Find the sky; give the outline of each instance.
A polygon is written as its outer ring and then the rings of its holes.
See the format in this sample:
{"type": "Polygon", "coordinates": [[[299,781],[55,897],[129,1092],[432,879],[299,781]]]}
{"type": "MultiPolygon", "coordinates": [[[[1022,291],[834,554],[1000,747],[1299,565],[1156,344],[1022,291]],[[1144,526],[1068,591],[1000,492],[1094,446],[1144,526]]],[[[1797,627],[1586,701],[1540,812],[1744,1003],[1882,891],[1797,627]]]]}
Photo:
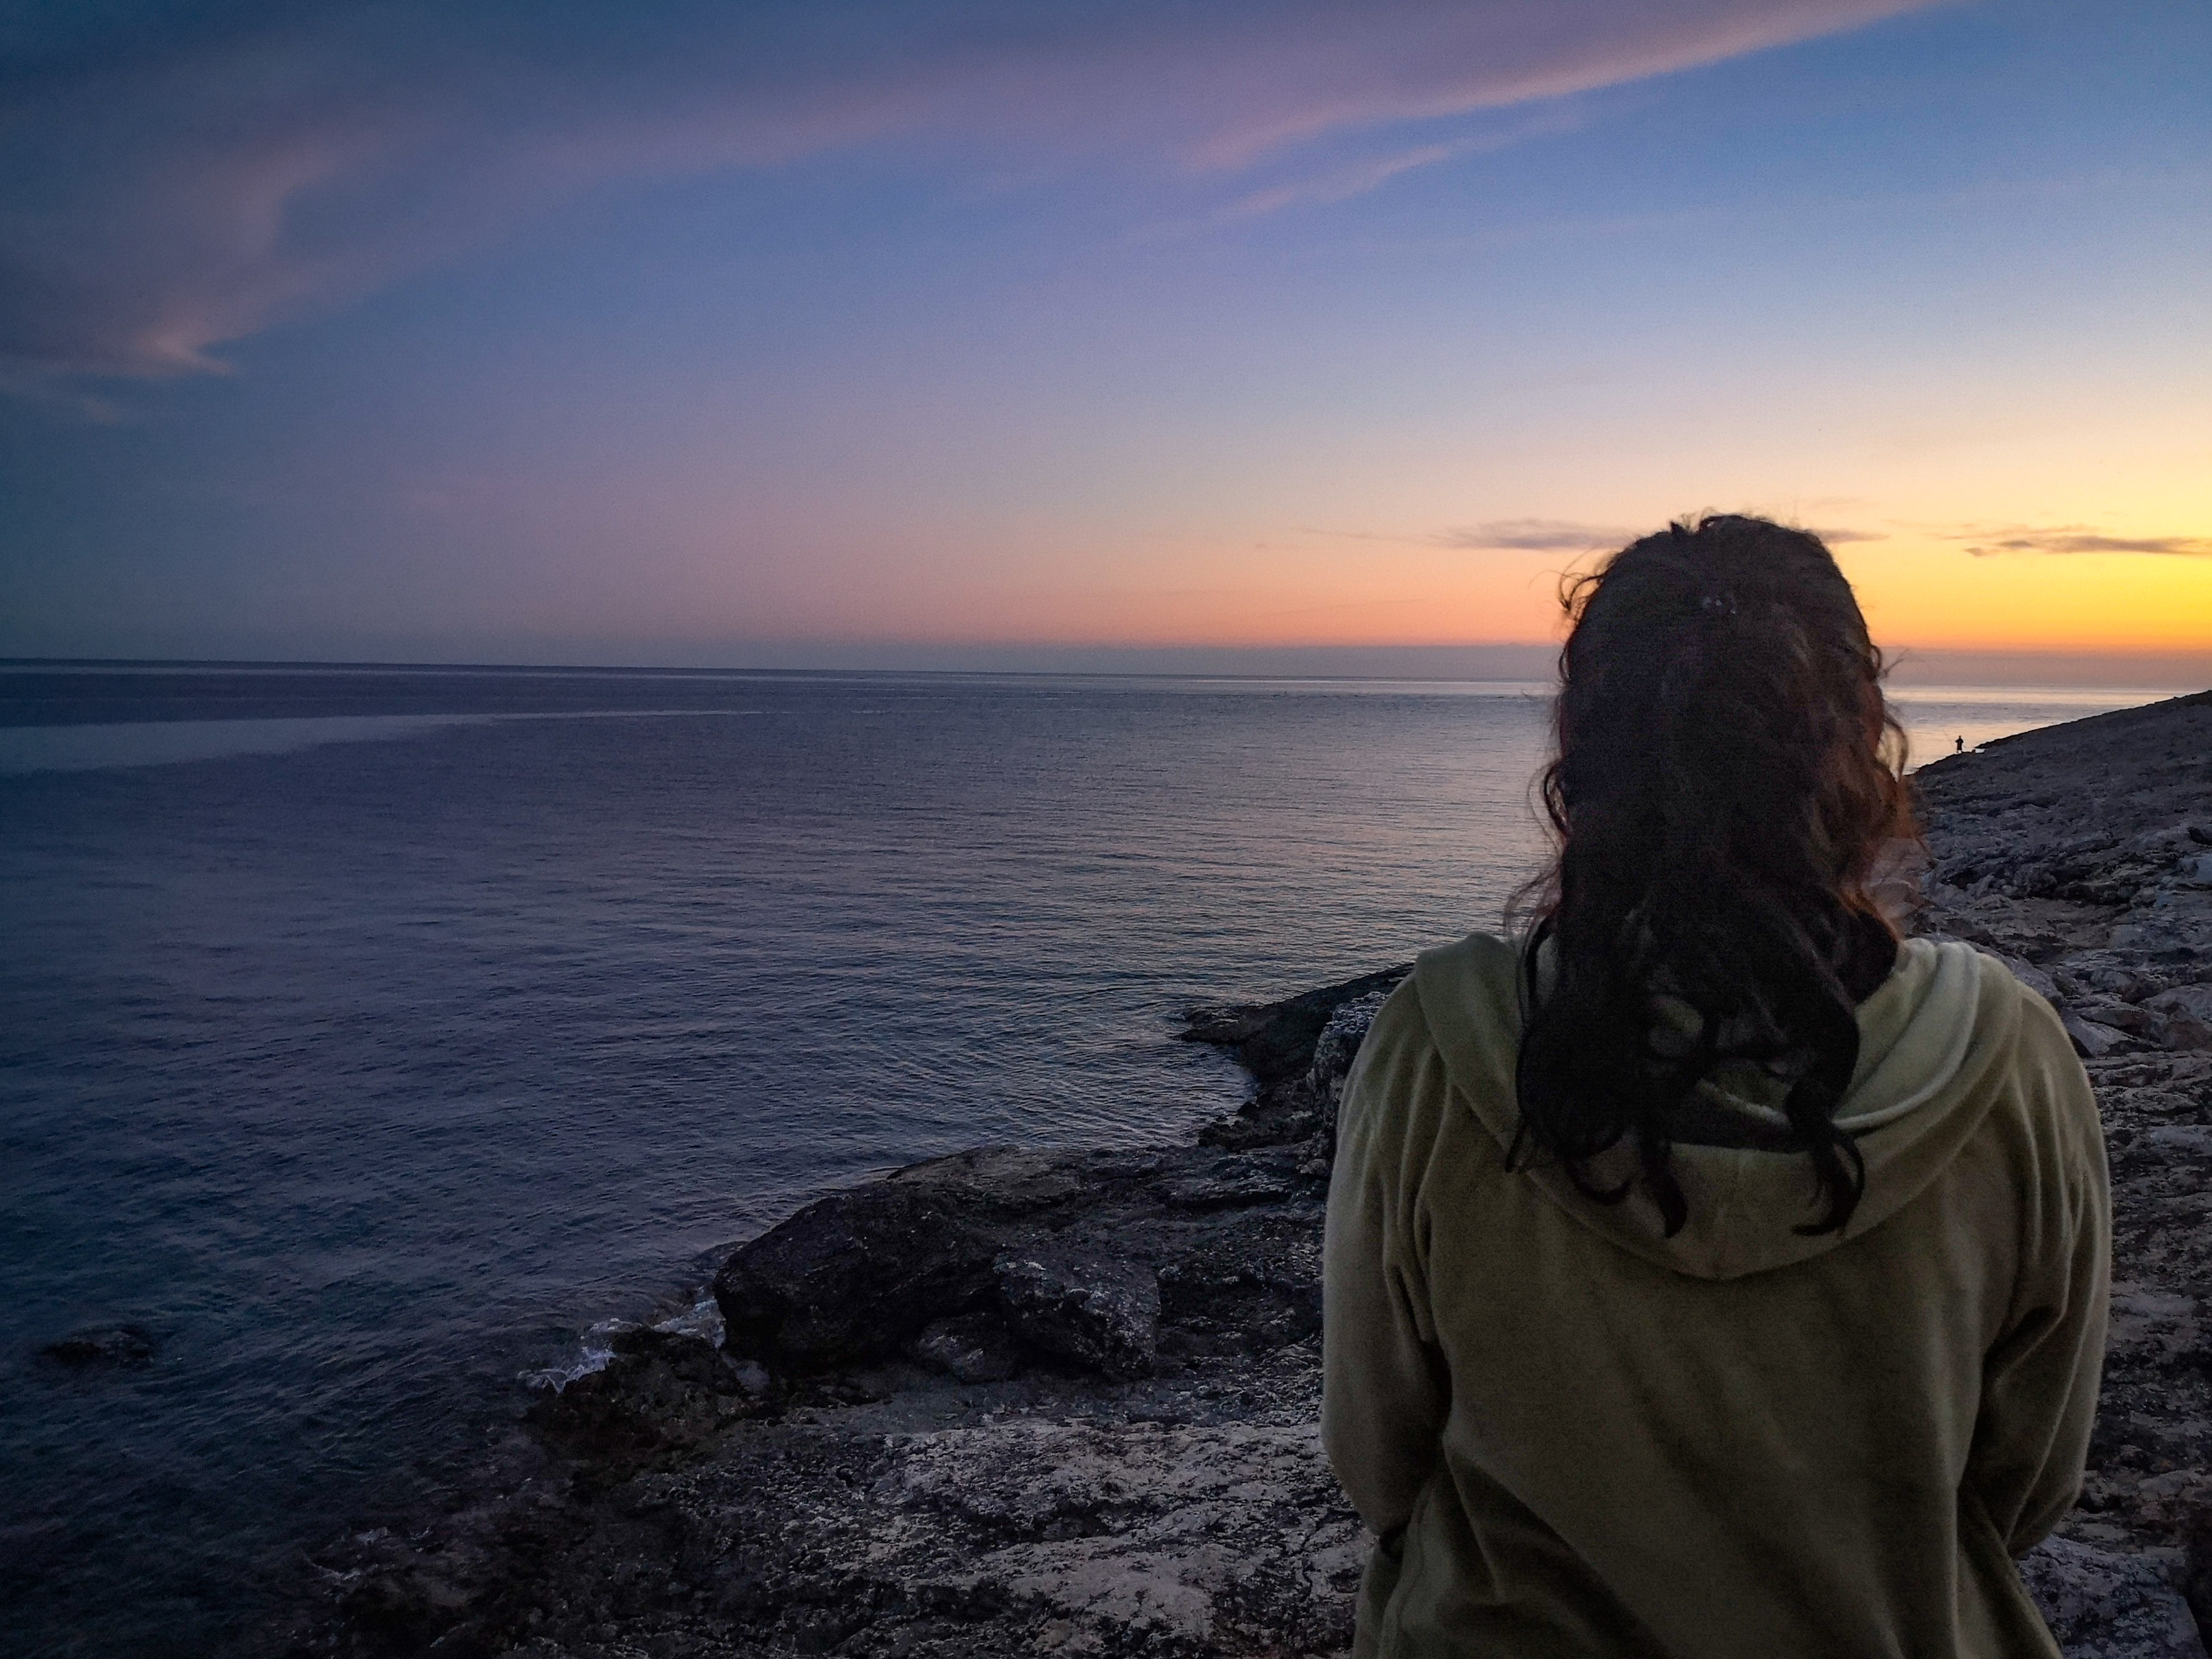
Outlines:
{"type": "Polygon", "coordinates": [[[1823,532],[1857,587],[1878,640],[1927,675],[2175,685],[2212,683],[2212,16],[2202,1],[1917,0],[811,0],[806,3],[78,0],[0,8],[0,656],[1526,672],[1557,634],[1559,576],[1682,514],[1754,510],[1823,532]]]}

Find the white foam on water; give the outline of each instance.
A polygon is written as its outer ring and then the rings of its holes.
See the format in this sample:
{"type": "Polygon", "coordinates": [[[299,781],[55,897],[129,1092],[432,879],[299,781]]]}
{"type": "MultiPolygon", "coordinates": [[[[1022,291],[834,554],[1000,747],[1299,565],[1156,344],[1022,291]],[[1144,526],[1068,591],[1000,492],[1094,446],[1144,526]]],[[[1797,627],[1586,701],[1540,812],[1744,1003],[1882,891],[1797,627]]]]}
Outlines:
{"type": "Polygon", "coordinates": [[[679,1313],[656,1323],[653,1328],[657,1332],[696,1337],[719,1347],[725,1336],[725,1322],[719,1306],[711,1293],[703,1291],[696,1294],[691,1306],[679,1313]]]}
{"type": "Polygon", "coordinates": [[[617,1335],[637,1328],[636,1322],[611,1318],[596,1323],[584,1333],[577,1356],[567,1364],[518,1373],[518,1380],[532,1389],[549,1389],[557,1395],[571,1383],[605,1369],[614,1356],[613,1340],[617,1335]]]}
{"type": "MultiPolygon", "coordinates": [[[[518,1373],[518,1380],[532,1389],[548,1389],[558,1394],[572,1382],[605,1369],[615,1355],[614,1340],[625,1332],[640,1328],[639,1322],[611,1317],[592,1325],[583,1334],[577,1354],[569,1363],[518,1373]]],[[[724,1336],[724,1320],[711,1292],[697,1291],[690,1304],[675,1314],[651,1324],[655,1332],[696,1337],[719,1347],[724,1336]]]]}

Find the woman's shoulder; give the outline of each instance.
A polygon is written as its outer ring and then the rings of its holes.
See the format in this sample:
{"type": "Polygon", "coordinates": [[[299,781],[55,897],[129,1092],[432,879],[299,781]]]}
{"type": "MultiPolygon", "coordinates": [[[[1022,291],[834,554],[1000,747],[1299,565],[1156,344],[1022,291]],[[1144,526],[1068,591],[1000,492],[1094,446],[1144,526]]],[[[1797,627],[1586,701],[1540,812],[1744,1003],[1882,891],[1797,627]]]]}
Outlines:
{"type": "Polygon", "coordinates": [[[1510,986],[1517,977],[1521,952],[1516,944],[1498,934],[1477,933],[1422,952],[1416,959],[1416,974],[1427,975],[1432,981],[1449,977],[1470,985],[1478,982],[1489,984],[1502,981],[1510,986]]]}
{"type": "Polygon", "coordinates": [[[1517,1024],[1518,954],[1511,944],[1493,935],[1475,934],[1419,953],[1412,969],[1378,1006],[1359,1052],[1364,1058],[1387,1051],[1401,1057],[1411,1051],[1448,1048],[1466,1035],[1468,1027],[1497,1024],[1502,1014],[1517,1024]]]}
{"type": "Polygon", "coordinates": [[[2041,988],[2020,975],[2011,963],[1983,953],[1984,977],[2002,988],[1990,994],[2008,1000],[2016,1011],[2016,1024],[2004,1059],[2011,1085],[2006,1091],[2032,1132],[2051,1141],[2070,1165],[2102,1170],[2105,1160],[2102,1118],[2087,1070],[2057,1006],[2041,988]]]}
{"type": "Polygon", "coordinates": [[[1510,1139],[1514,1109],[1512,1081],[1518,1042],[1518,953],[1510,941],[1480,933],[1424,953],[1379,1009],[1355,1061],[1340,1103],[1336,1127],[1339,1175],[1364,1170],[1394,1188],[1429,1167],[1465,1168],[1498,1158],[1501,1125],[1510,1139]]]}
{"type": "Polygon", "coordinates": [[[1424,1139],[1444,1133],[1455,1115],[1449,1103],[1455,1091],[1468,1098],[1486,1124],[1492,1096],[1510,1101],[1517,1036],[1517,952],[1508,941],[1480,934],[1420,954],[1412,971],[1381,1005],[1358,1051],[1343,1098],[1339,1133],[1395,1143],[1409,1136],[1424,1139]]]}
{"type": "Polygon", "coordinates": [[[1899,955],[1901,969],[1915,951],[1938,963],[1937,978],[1945,967],[1954,967],[1972,985],[1965,1022],[1972,1026],[1976,1047],[1986,1047],[1994,1073],[2011,1085],[2008,1092],[2045,1114],[2056,1113],[2070,1130],[2097,1127],[2096,1107],[2084,1066],[2044,977],[2029,964],[1964,942],[1911,939],[1899,955]]]}
{"type": "Polygon", "coordinates": [[[1410,979],[1428,1032],[1458,1089],[1475,1099],[1504,1085],[1508,1096],[1522,1022],[1522,951],[1511,941],[1493,934],[1478,933],[1421,954],[1410,979]]]}

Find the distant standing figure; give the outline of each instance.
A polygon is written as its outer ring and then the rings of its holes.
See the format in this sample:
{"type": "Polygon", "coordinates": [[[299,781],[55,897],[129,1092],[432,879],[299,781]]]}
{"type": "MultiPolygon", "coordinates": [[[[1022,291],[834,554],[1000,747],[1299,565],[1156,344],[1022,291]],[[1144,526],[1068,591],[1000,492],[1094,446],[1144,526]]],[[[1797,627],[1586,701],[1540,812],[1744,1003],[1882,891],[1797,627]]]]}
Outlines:
{"type": "Polygon", "coordinates": [[[1954,752],[1962,753],[1964,749],[1963,735],[1954,737],[1954,752]]]}
{"type": "Polygon", "coordinates": [[[2045,1536],[2077,1497],[2104,1353],[2111,1213],[2104,1145],[2088,1080],[2050,1005],[1969,945],[1899,939],[1869,892],[1880,856],[1918,841],[1876,651],[1848,584],[1818,538],[1759,520],[1726,515],[1646,536],[1569,589],[1553,760],[1541,781],[1558,851],[1518,939],[1480,936],[1427,953],[1378,1012],[1343,1095],[1324,1256],[1324,1443],[1345,1488],[1378,1538],[1359,1592],[1356,1655],[1841,1659],[1909,1653],[1931,1659],[2060,1658],[2013,1559],[2045,1536]]]}

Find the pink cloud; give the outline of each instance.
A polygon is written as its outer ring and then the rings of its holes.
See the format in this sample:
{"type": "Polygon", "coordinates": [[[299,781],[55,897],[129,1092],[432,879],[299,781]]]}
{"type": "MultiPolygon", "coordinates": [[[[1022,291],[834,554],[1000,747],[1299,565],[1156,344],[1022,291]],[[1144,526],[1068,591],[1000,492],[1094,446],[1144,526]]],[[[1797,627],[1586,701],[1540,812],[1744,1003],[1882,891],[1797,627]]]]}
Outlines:
{"type": "MultiPolygon", "coordinates": [[[[465,255],[578,191],[626,181],[774,165],[824,152],[922,139],[995,156],[1110,157],[1188,178],[1234,173],[1268,151],[1335,131],[1513,106],[1648,76],[1858,26],[1931,0],[1385,0],[1356,8],[1322,3],[1006,8],[970,2],[928,9],[731,8],[562,32],[560,13],[421,5],[290,12],[264,34],[228,33],[144,57],[20,79],[0,129],[0,373],[160,374],[220,368],[215,349],[300,311],[342,303],[415,270],[465,255]]],[[[1242,198],[1244,213],[1340,198],[1468,147],[1446,137],[1242,198]]]]}

